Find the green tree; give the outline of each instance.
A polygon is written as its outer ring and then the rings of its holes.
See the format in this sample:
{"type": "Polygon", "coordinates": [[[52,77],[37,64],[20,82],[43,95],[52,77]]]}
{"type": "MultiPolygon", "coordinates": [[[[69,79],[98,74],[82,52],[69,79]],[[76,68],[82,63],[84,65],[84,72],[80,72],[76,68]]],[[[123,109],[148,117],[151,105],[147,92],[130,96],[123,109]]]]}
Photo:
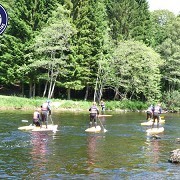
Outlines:
{"type": "Polygon", "coordinates": [[[109,0],[107,5],[109,21],[109,25],[111,29],[111,35],[114,40],[118,43],[118,41],[123,40],[127,40],[132,39],[140,41],[142,41],[148,45],[151,45],[152,41],[152,37],[150,13],[148,9],[148,4],[146,0],[125,0],[121,1],[117,0],[109,0]]]}
{"type": "Polygon", "coordinates": [[[18,17],[23,24],[30,29],[28,36],[27,35],[26,30],[23,30],[22,32],[17,29],[18,26],[13,27],[14,33],[15,31],[15,36],[17,36],[17,32],[19,32],[19,35],[20,39],[25,39],[24,44],[24,57],[22,57],[22,62],[24,69],[20,68],[22,73],[22,85],[23,87],[25,82],[29,84],[29,97],[31,97],[35,95],[35,91],[36,87],[35,88],[36,82],[36,72],[34,72],[28,68],[28,62],[27,57],[32,51],[30,47],[33,39],[35,35],[42,27],[46,25],[48,18],[51,17],[52,12],[56,7],[56,0],[53,1],[49,0],[43,0],[39,1],[33,0],[18,0],[14,2],[16,10],[15,11],[18,16],[18,17]]]}
{"type": "Polygon", "coordinates": [[[19,73],[19,68],[21,64],[21,58],[23,55],[23,45],[20,40],[12,36],[5,33],[0,38],[0,83],[2,86],[11,85],[11,84],[17,86],[19,85],[19,79],[21,78],[20,73],[17,74],[18,71],[19,73]]]}
{"type": "Polygon", "coordinates": [[[168,36],[168,30],[167,32],[168,27],[175,18],[175,15],[171,12],[167,10],[156,10],[152,12],[151,11],[152,28],[152,34],[153,42],[152,47],[155,48],[163,42],[168,36]]]}
{"type": "MultiPolygon", "coordinates": [[[[75,5],[74,7],[77,11],[73,15],[74,22],[78,31],[76,35],[73,40],[74,48],[74,52],[73,56],[78,65],[76,69],[77,73],[77,77],[82,83],[82,85],[86,87],[86,92],[84,100],[85,99],[86,100],[88,96],[88,90],[90,86],[94,89],[97,74],[98,70],[98,61],[108,54],[107,49],[105,42],[105,39],[109,38],[108,37],[108,31],[107,18],[105,2],[104,0],[94,1],[96,0],[84,0],[75,5]]],[[[77,1],[74,1],[75,4],[77,1]]]]}
{"type": "Polygon", "coordinates": [[[115,98],[120,95],[121,99],[128,98],[132,99],[133,98],[138,99],[143,97],[149,101],[160,98],[160,81],[161,77],[159,69],[163,62],[160,57],[155,51],[148,47],[144,44],[136,41],[126,41],[124,42],[120,42],[114,52],[112,60],[111,65],[112,70],[109,76],[109,86],[115,90],[115,98]]]}
{"type": "Polygon", "coordinates": [[[33,56],[33,61],[30,66],[30,67],[34,67],[37,71],[42,70],[39,72],[45,72],[46,75],[41,75],[40,78],[46,80],[46,83],[44,91],[44,97],[48,89],[48,98],[52,98],[54,90],[56,83],[61,83],[59,78],[66,75],[68,66],[67,61],[68,53],[70,50],[69,42],[70,38],[75,31],[75,30],[70,22],[69,17],[69,12],[62,7],[64,6],[59,5],[57,9],[53,12],[52,16],[53,17],[49,19],[47,27],[44,27],[38,36],[36,36],[34,45],[35,51],[37,54],[34,58],[33,56]],[[38,61],[35,59],[39,58],[39,60],[38,61]]]}
{"type": "Polygon", "coordinates": [[[22,73],[19,71],[19,67],[24,63],[23,61],[25,41],[30,37],[30,30],[28,26],[22,21],[19,18],[14,11],[12,7],[13,7],[14,3],[9,0],[5,4],[3,3],[8,14],[8,25],[6,30],[2,35],[0,38],[0,62],[1,76],[0,81],[2,86],[11,86],[9,85],[19,86],[22,73]],[[22,36],[19,34],[24,34],[23,38],[21,39],[22,36]]]}
{"type": "Polygon", "coordinates": [[[39,1],[35,0],[16,0],[14,3],[15,6],[17,10],[17,14],[19,18],[23,20],[27,25],[31,27],[33,31],[36,31],[40,29],[44,26],[48,19],[51,15],[52,9],[53,11],[56,7],[57,0],[43,0],[39,1]]]}
{"type": "MultiPolygon", "coordinates": [[[[27,67],[28,62],[26,58],[26,54],[30,52],[30,47],[29,49],[30,44],[35,32],[41,28],[46,22],[51,13],[51,11],[54,7],[56,1],[49,1],[44,0],[40,1],[30,0],[15,0],[17,1],[8,0],[5,4],[7,9],[9,20],[8,26],[7,30],[1,39],[1,47],[0,51],[1,61],[1,69],[3,69],[1,79],[2,79],[10,84],[15,84],[20,87],[22,82],[22,88],[24,83],[32,82],[31,74],[28,74],[29,67],[22,70],[22,66],[27,67]]],[[[31,84],[30,87],[31,90],[31,84]]]]}
{"type": "Polygon", "coordinates": [[[179,112],[180,102],[180,92],[175,90],[175,91],[168,92],[164,92],[163,97],[164,102],[166,105],[169,111],[170,110],[173,112],[179,112]]]}
{"type": "Polygon", "coordinates": [[[167,37],[162,43],[162,44],[157,47],[157,51],[161,54],[162,58],[166,60],[165,61],[163,68],[162,66],[162,72],[163,76],[162,80],[163,86],[163,90],[166,91],[172,92],[176,90],[179,90],[180,84],[180,51],[179,53],[180,47],[180,43],[179,39],[180,35],[180,17],[176,17],[173,21],[169,22],[168,28],[166,29],[167,33],[167,37]]]}
{"type": "Polygon", "coordinates": [[[103,96],[103,93],[108,86],[107,87],[109,77],[110,77],[112,72],[111,65],[112,65],[110,60],[110,56],[106,56],[104,57],[102,56],[100,60],[98,62],[98,70],[97,75],[95,88],[94,95],[94,101],[97,101],[99,104],[103,96]]]}

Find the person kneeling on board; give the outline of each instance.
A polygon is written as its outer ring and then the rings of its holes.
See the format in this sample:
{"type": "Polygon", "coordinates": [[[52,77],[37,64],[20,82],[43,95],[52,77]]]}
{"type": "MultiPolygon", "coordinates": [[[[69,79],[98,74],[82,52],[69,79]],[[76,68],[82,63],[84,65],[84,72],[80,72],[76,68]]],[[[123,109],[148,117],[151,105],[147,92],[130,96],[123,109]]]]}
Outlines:
{"type": "Polygon", "coordinates": [[[97,115],[99,115],[99,110],[96,105],[96,102],[93,102],[93,105],[89,108],[90,114],[90,120],[89,127],[91,128],[93,124],[94,121],[94,125],[96,129],[97,124],[96,119],[97,121],[97,115]]]}
{"type": "Polygon", "coordinates": [[[42,119],[42,123],[45,123],[46,124],[46,128],[47,128],[48,122],[48,114],[50,116],[51,115],[51,111],[50,102],[48,99],[46,102],[42,104],[41,109],[42,119]]]}
{"type": "Polygon", "coordinates": [[[41,120],[41,114],[40,113],[41,109],[39,108],[38,108],[34,111],[33,116],[33,123],[36,127],[40,127],[41,126],[41,122],[40,124],[41,120]]]}
{"type": "Polygon", "coordinates": [[[160,115],[162,110],[161,108],[161,104],[157,104],[159,105],[155,105],[153,109],[153,120],[152,129],[154,126],[155,121],[157,118],[157,128],[159,128],[159,123],[160,117],[159,113],[160,115]]]}

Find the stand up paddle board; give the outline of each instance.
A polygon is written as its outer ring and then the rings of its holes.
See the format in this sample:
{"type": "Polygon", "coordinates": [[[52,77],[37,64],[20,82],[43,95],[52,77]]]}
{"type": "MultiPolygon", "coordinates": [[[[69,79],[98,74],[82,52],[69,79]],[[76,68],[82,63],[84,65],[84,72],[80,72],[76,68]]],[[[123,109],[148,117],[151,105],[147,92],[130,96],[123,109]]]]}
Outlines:
{"type": "Polygon", "coordinates": [[[94,126],[90,128],[88,128],[84,131],[87,132],[100,132],[101,131],[101,127],[100,126],[96,126],[96,129],[95,126],[94,126]]]}
{"type": "MultiPolygon", "coordinates": [[[[153,124],[153,121],[152,120],[145,122],[144,122],[140,124],[146,126],[147,125],[148,126],[153,124]]],[[[161,124],[165,123],[165,120],[160,120],[159,123],[161,124]]],[[[154,125],[157,125],[157,121],[155,121],[154,125]]]]}
{"type": "Polygon", "coordinates": [[[162,127],[160,128],[154,128],[148,129],[145,131],[149,134],[158,134],[164,132],[164,128],[162,127]]]}
{"type": "Polygon", "coordinates": [[[57,129],[58,125],[49,124],[49,126],[48,124],[46,129],[46,125],[42,125],[41,129],[40,127],[37,127],[32,125],[19,127],[18,129],[21,130],[30,130],[34,132],[35,131],[53,131],[53,132],[57,131],[57,129]]]}

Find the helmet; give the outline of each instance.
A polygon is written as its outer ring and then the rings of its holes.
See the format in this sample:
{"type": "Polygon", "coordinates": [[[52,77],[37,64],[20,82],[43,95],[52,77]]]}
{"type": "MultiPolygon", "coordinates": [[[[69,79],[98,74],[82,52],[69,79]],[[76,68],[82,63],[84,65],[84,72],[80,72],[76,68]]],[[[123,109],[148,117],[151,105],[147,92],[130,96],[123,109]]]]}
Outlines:
{"type": "Polygon", "coordinates": [[[93,105],[96,105],[96,102],[93,102],[93,105]]]}
{"type": "Polygon", "coordinates": [[[50,103],[50,100],[46,100],[47,103],[50,103]]]}

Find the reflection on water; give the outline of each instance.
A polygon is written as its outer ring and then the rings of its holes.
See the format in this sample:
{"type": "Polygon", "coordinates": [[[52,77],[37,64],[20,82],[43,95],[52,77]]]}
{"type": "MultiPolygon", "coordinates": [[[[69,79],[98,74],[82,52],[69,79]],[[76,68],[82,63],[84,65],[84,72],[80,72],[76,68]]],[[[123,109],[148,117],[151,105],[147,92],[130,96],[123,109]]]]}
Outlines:
{"type": "Polygon", "coordinates": [[[156,139],[152,137],[148,137],[146,142],[147,146],[146,150],[147,150],[146,154],[148,159],[149,159],[150,162],[154,164],[158,163],[160,156],[159,158],[160,154],[160,149],[161,151],[160,147],[161,149],[160,143],[160,139],[156,139]]]}
{"type": "Polygon", "coordinates": [[[37,160],[40,159],[44,161],[46,161],[46,156],[48,153],[48,134],[43,132],[32,132],[31,135],[32,153],[31,151],[32,158],[33,160],[37,160]]]}
{"type": "Polygon", "coordinates": [[[88,158],[87,156],[88,160],[88,164],[92,165],[96,163],[98,160],[98,155],[101,153],[97,152],[98,150],[98,146],[99,140],[103,138],[103,136],[102,135],[94,134],[93,135],[89,135],[87,138],[87,152],[88,158]]]}
{"type": "Polygon", "coordinates": [[[152,150],[153,154],[151,158],[153,159],[153,163],[158,163],[160,154],[160,149],[159,140],[152,140],[150,147],[152,148],[152,150]]]}
{"type": "Polygon", "coordinates": [[[32,146],[32,152],[31,150],[30,154],[32,158],[32,162],[33,166],[32,173],[36,178],[41,177],[41,175],[46,174],[46,165],[48,162],[48,158],[47,158],[49,151],[48,146],[48,142],[49,138],[47,133],[45,132],[32,132],[31,134],[31,138],[30,142],[32,146]]]}
{"type": "MultiPolygon", "coordinates": [[[[102,152],[100,152],[102,148],[100,142],[101,144],[102,139],[105,138],[105,134],[102,132],[98,132],[100,133],[89,133],[87,136],[87,150],[88,166],[89,164],[91,168],[91,165],[95,165],[97,161],[98,162],[100,158],[101,155],[102,157],[102,152]]],[[[97,122],[99,125],[99,122],[101,127],[103,130],[105,123],[105,117],[101,117],[100,119],[99,117],[97,122]]]]}

